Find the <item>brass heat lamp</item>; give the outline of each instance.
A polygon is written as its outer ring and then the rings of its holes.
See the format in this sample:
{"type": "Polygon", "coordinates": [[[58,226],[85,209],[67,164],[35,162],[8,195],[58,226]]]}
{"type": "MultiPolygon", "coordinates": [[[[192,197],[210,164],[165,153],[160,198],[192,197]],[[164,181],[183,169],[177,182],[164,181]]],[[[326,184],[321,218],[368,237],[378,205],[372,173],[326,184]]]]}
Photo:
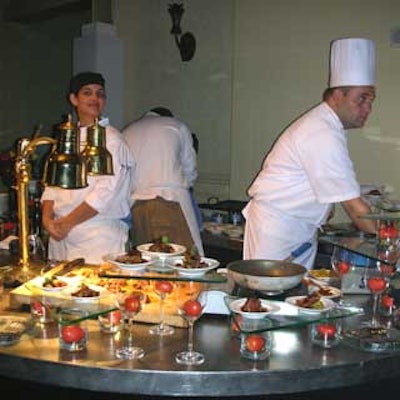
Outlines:
{"type": "Polygon", "coordinates": [[[113,175],[113,168],[112,157],[106,146],[106,132],[105,128],[99,125],[98,117],[95,120],[95,124],[87,128],[86,146],[85,147],[81,154],[87,162],[87,175],[113,175]]]}
{"type": "Polygon", "coordinates": [[[38,145],[51,144],[52,148],[45,164],[42,182],[45,186],[55,186],[66,189],[79,189],[87,186],[87,175],[113,175],[112,157],[106,148],[106,138],[105,129],[99,126],[97,119],[93,127],[88,127],[87,138],[87,146],[80,154],[80,133],[78,125],[73,123],[71,115],[68,115],[68,120],[58,126],[56,139],[44,136],[39,138],[36,133],[34,139],[21,139],[18,144],[15,166],[17,190],[18,216],[19,240],[19,265],[20,269],[17,279],[22,282],[26,282],[36,275],[31,268],[29,249],[29,223],[28,190],[31,177],[31,165],[29,161],[31,155],[38,145]]]}

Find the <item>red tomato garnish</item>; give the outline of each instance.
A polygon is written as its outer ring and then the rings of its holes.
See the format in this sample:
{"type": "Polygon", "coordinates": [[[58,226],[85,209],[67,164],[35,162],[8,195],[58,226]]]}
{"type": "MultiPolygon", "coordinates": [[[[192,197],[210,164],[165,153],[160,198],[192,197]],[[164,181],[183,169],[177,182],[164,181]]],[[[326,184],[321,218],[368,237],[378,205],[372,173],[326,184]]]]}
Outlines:
{"type": "Polygon", "coordinates": [[[184,312],[189,316],[194,317],[201,315],[202,309],[202,307],[200,303],[196,300],[189,300],[187,301],[186,301],[183,307],[184,312]]]}
{"type": "Polygon", "coordinates": [[[83,329],[79,326],[75,325],[71,325],[69,326],[63,326],[61,332],[62,338],[66,343],[70,343],[77,342],[83,339],[85,335],[85,333],[83,329]]]}
{"type": "Polygon", "coordinates": [[[379,229],[379,236],[382,240],[383,239],[397,238],[398,234],[398,230],[395,226],[391,225],[387,225],[389,226],[385,226],[379,229]]]}
{"type": "Polygon", "coordinates": [[[109,320],[110,324],[112,324],[116,325],[120,323],[122,316],[122,314],[120,310],[114,310],[116,311],[111,311],[111,312],[107,314],[107,319],[109,320]]]}
{"type": "Polygon", "coordinates": [[[334,336],[336,332],[336,328],[334,324],[331,324],[328,323],[324,324],[319,324],[317,327],[317,332],[321,335],[329,337],[333,337],[334,336]]]}
{"type": "Polygon", "coordinates": [[[383,306],[387,308],[390,308],[394,306],[394,298],[388,295],[383,295],[381,301],[383,306]]]}
{"type": "Polygon", "coordinates": [[[163,293],[171,293],[173,290],[173,286],[171,282],[169,281],[156,281],[155,285],[155,289],[160,292],[163,293]]]}
{"type": "Polygon", "coordinates": [[[140,295],[129,295],[125,300],[124,304],[126,311],[131,312],[139,312],[141,309],[141,302],[140,295]]]}
{"type": "Polygon", "coordinates": [[[31,306],[36,313],[39,314],[43,314],[44,308],[44,306],[38,301],[34,301],[31,306]]]}
{"type": "Polygon", "coordinates": [[[247,336],[245,340],[246,349],[252,352],[258,352],[262,350],[265,346],[266,341],[264,337],[260,336],[260,335],[253,334],[248,336],[247,336]]]}
{"type": "Polygon", "coordinates": [[[372,277],[368,279],[367,284],[368,287],[371,292],[376,293],[382,292],[385,288],[386,288],[387,284],[386,280],[382,277],[372,277]]]}
{"type": "Polygon", "coordinates": [[[337,269],[340,275],[346,274],[350,271],[351,265],[349,262],[341,261],[338,265],[337,269]]]}

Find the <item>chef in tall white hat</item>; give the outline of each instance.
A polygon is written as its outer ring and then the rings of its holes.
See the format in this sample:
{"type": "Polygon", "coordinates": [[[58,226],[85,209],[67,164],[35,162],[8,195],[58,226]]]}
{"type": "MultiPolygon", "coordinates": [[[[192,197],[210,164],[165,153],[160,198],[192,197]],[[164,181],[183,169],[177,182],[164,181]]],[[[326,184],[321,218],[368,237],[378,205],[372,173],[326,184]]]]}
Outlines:
{"type": "Polygon", "coordinates": [[[261,169],[248,190],[249,201],[242,213],[246,220],[244,238],[243,259],[256,259],[283,260],[304,243],[311,243],[311,247],[295,258],[293,262],[300,263],[310,270],[314,264],[317,248],[317,232],[328,220],[335,204],[341,203],[350,220],[359,230],[371,233],[375,232],[375,223],[371,220],[359,218],[371,212],[369,205],[360,197],[360,188],[348,150],[347,137],[347,130],[353,128],[362,128],[370,114],[375,96],[375,48],[372,40],[361,38],[343,38],[331,42],[329,83],[321,102],[292,123],[280,136],[268,154],[261,169]]]}

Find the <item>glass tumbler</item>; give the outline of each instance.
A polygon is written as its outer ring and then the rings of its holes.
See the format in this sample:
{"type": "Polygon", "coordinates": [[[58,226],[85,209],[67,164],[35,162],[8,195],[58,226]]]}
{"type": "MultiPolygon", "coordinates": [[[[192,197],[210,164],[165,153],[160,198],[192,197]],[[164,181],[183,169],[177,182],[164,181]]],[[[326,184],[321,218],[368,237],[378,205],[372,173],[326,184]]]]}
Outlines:
{"type": "Polygon", "coordinates": [[[59,312],[59,340],[60,350],[65,350],[71,352],[83,351],[87,348],[88,336],[87,318],[88,314],[85,310],[71,308],[69,309],[64,309],[59,312]]]}

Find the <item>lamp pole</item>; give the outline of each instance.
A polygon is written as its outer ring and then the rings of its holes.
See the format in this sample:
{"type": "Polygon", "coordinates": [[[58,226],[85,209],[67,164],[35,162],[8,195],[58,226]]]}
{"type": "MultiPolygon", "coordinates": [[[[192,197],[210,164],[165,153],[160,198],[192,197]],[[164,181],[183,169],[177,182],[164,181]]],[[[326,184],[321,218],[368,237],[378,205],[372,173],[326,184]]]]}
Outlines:
{"type": "Polygon", "coordinates": [[[31,274],[29,254],[29,219],[28,196],[28,189],[31,176],[31,165],[29,161],[30,156],[37,146],[45,144],[51,144],[53,147],[52,151],[54,151],[56,144],[56,140],[48,137],[39,137],[31,140],[24,138],[18,141],[17,156],[15,164],[17,191],[18,221],[19,247],[19,265],[21,268],[21,277],[23,281],[29,280],[31,274]]]}

